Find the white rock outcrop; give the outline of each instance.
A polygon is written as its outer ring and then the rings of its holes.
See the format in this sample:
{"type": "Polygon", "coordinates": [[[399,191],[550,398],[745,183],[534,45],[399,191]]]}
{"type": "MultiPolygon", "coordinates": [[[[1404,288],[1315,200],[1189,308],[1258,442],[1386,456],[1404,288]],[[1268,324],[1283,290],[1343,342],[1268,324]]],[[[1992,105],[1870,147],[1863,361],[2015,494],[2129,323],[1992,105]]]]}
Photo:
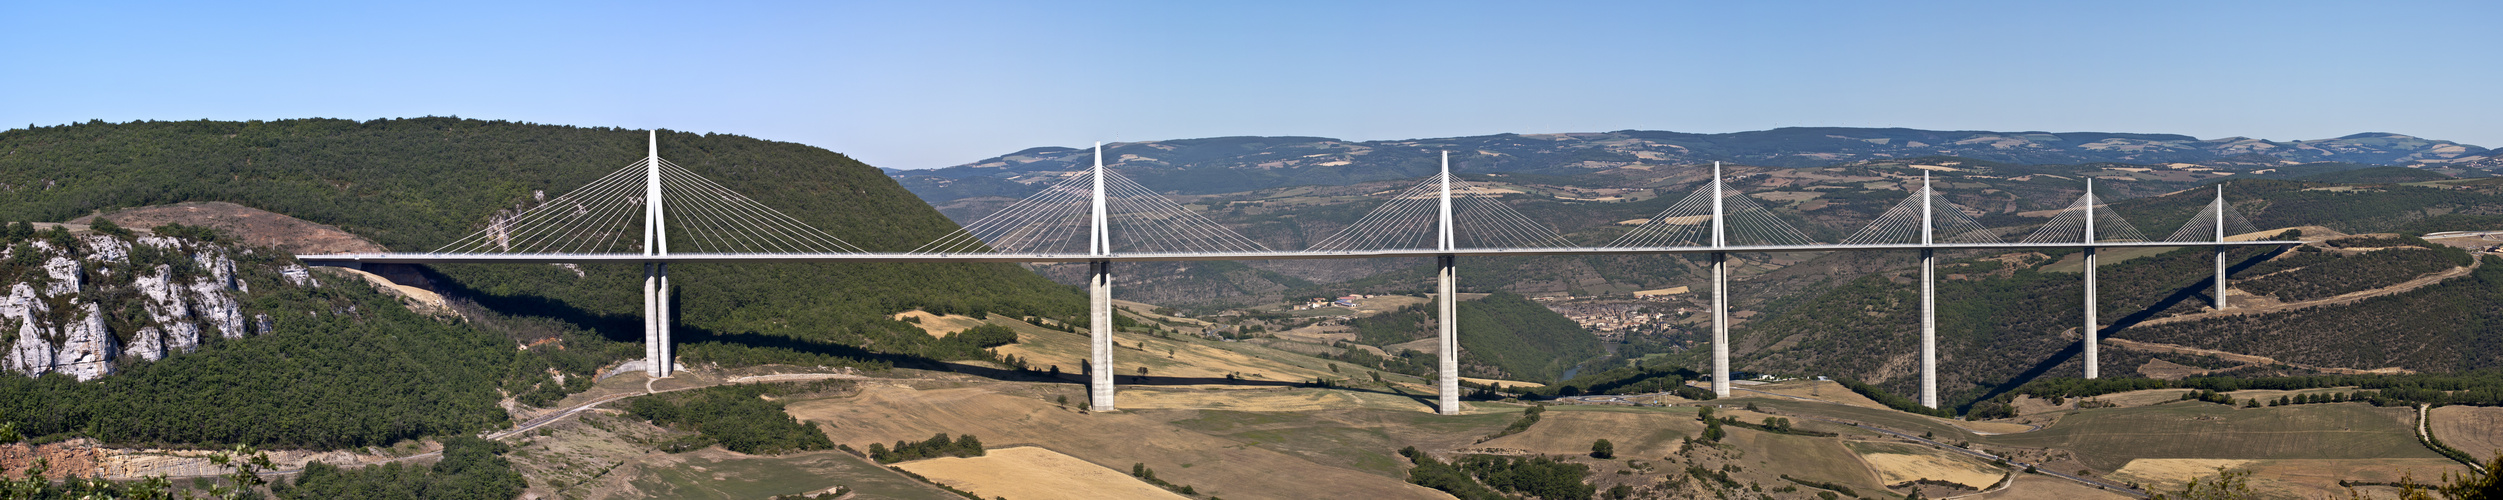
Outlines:
{"type": "Polygon", "coordinates": [[[44,267],[46,274],[51,280],[45,294],[48,297],[79,293],[84,283],[83,266],[79,260],[64,256],[53,256],[45,262],[44,267]]]}
{"type": "Polygon", "coordinates": [[[64,339],[52,362],[52,369],[69,375],[79,380],[88,380],[114,373],[115,369],[113,362],[118,356],[120,349],[116,338],[107,328],[104,315],[96,303],[87,302],[79,304],[81,316],[64,325],[64,339]]]}
{"type": "Polygon", "coordinates": [[[36,375],[49,371],[53,356],[52,329],[46,320],[49,308],[32,286],[26,283],[16,283],[9,287],[9,294],[0,298],[0,323],[11,327],[4,333],[10,345],[0,359],[0,370],[36,375]]]}
{"type": "MultiPolygon", "coordinates": [[[[136,244],[190,258],[200,271],[194,276],[177,276],[176,265],[157,265],[151,268],[129,269],[125,277],[109,271],[130,260],[133,242],[108,236],[83,237],[77,256],[41,240],[28,247],[44,256],[41,275],[28,275],[25,282],[1,284],[7,293],[0,296],[0,351],[0,371],[36,376],[56,372],[85,380],[116,373],[116,363],[126,356],[153,361],[193,351],[211,334],[230,340],[254,333],[236,294],[249,289],[235,262],[221,247],[188,244],[176,238],[140,237],[136,244]],[[97,300],[135,301],[148,320],[129,332],[112,332],[105,305],[97,300]],[[133,293],[121,299],[103,299],[80,294],[122,288],[124,282],[133,293]]],[[[264,333],[271,327],[265,314],[257,324],[264,333]]],[[[132,305],[119,301],[110,307],[120,311],[132,305]]]]}

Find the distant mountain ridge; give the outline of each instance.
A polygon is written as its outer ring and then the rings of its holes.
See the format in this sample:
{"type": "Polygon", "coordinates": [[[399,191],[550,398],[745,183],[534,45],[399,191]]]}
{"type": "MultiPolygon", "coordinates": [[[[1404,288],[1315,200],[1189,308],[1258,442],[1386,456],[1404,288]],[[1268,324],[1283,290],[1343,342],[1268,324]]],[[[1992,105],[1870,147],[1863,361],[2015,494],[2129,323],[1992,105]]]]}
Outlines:
{"type": "MultiPolygon", "coordinates": [[[[2323,162],[2409,166],[2442,170],[2452,175],[2489,176],[2498,167],[2497,152],[2484,147],[2391,133],[2369,132],[2322,140],[2275,141],[2238,137],[2206,139],[2174,134],[1937,131],[1899,128],[1792,127],[1760,131],[1711,134],[1632,130],[1598,133],[1516,134],[1388,141],[1348,141],[1318,137],[1226,137],[1106,144],[1107,163],[1151,189],[1182,194],[1203,194],[1295,185],[1332,185],[1429,175],[1438,167],[1439,151],[1452,150],[1455,168],[1471,173],[1521,173],[1563,175],[1640,165],[1685,165],[1716,161],[1774,167],[1814,167],[1875,160],[1946,156],[2020,164],[2132,163],[2141,164],[2190,163],[2240,171],[2323,162]]],[[[1092,164],[1091,150],[1060,147],[1036,147],[963,165],[931,170],[887,172],[912,191],[932,203],[978,196],[1022,196],[1039,188],[1042,180],[1092,164]]]]}

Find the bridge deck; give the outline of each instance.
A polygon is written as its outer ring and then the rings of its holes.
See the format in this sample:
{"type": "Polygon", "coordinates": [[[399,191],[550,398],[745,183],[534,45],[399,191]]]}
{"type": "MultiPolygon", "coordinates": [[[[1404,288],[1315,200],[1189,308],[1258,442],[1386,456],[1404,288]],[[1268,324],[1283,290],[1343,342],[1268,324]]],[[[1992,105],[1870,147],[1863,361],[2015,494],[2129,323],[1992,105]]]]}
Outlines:
{"type": "Polygon", "coordinates": [[[1445,251],[1418,249],[1330,252],[1158,253],[1116,253],[1111,255],[990,253],[932,254],[902,253],[675,253],[664,255],[622,254],[564,254],[398,253],[297,255],[299,259],[318,264],[347,263],[585,263],[608,262],[871,262],[894,263],[935,262],[1084,262],[1100,260],[1129,262],[1167,261],[1342,259],[1454,256],[1504,256],[1665,254],[1860,251],[1967,250],[2041,248],[2087,248],[2265,246],[2298,245],[2301,241],[2230,241],[2226,242],[2158,242],[1919,244],[1858,244],[1701,247],[1551,248],[1460,249],[1445,251]]]}

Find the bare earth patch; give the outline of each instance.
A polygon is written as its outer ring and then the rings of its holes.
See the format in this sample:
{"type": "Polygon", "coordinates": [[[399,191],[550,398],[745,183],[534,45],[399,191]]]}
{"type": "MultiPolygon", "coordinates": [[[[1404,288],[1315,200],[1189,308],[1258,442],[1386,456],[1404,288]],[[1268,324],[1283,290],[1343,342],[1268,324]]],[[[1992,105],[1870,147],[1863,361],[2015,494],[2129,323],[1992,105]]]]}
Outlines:
{"type": "Polygon", "coordinates": [[[1958,497],[1991,500],[2091,500],[2132,498],[2112,491],[2099,489],[2065,480],[2036,474],[2020,474],[2008,488],[1970,497],[1958,497]]]}
{"type": "MultiPolygon", "coordinates": [[[[235,238],[247,246],[279,249],[298,254],[375,253],[387,251],[384,247],[335,227],[311,222],[276,213],[227,202],[189,202],[177,204],[134,208],[103,215],[123,227],[145,229],[167,224],[179,224],[213,228],[235,238]]],[[[70,220],[71,224],[90,224],[94,215],[70,220]]]]}
{"type": "Polygon", "coordinates": [[[2217,475],[2220,469],[2231,470],[2240,469],[2257,462],[2253,460],[2223,459],[2135,459],[2110,475],[2115,479],[2140,483],[2159,490],[2174,487],[2196,478],[2203,478],[2217,475]]]}
{"type": "Polygon", "coordinates": [[[985,497],[1001,497],[1023,499],[1181,499],[1185,497],[1146,483],[1121,472],[1040,447],[1014,447],[987,451],[986,456],[969,458],[940,458],[904,463],[896,466],[944,484],[985,497]]]}
{"type": "Polygon", "coordinates": [[[2005,476],[2005,472],[1985,463],[1923,446],[1898,443],[1856,442],[1846,443],[1878,475],[1883,483],[1890,485],[1924,479],[1956,483],[1977,489],[1992,487],[2005,476]]]}
{"type": "Polygon", "coordinates": [[[911,310],[892,315],[891,319],[910,322],[934,337],[942,337],[948,334],[962,331],[986,324],[986,321],[963,315],[938,315],[919,310],[911,310]]]}
{"type": "Polygon", "coordinates": [[[2480,459],[2488,459],[2503,451],[2503,407],[2444,406],[2430,410],[2430,430],[2436,438],[2449,445],[2480,459]]]}

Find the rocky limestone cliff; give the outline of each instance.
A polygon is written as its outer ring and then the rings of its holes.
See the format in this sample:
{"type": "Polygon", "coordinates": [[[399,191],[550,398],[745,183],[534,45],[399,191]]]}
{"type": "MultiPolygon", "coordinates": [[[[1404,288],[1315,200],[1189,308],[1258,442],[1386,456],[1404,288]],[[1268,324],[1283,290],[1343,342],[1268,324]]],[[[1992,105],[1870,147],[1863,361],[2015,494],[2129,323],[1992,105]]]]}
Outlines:
{"type": "MultiPolygon", "coordinates": [[[[0,249],[0,307],[0,371],[35,376],[58,372],[84,381],[114,373],[116,365],[129,357],[152,361],[192,351],[211,338],[233,339],[255,333],[251,326],[267,324],[266,318],[247,318],[240,297],[251,291],[230,252],[239,251],[220,244],[151,235],[85,234],[66,238],[40,237],[0,249]]],[[[267,271],[292,286],[320,286],[301,266],[267,271]]]]}

